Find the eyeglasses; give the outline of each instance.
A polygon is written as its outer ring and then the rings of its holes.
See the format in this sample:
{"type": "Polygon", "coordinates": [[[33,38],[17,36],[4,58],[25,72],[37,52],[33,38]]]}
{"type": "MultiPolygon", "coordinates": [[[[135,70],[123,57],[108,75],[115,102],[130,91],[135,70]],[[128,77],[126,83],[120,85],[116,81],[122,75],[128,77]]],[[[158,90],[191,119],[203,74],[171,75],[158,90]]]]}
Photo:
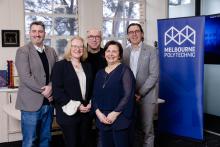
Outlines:
{"type": "Polygon", "coordinates": [[[138,34],[142,31],[138,30],[134,30],[136,31],[130,31],[129,30],[128,35],[138,34]]]}
{"type": "Polygon", "coordinates": [[[83,49],[85,47],[83,46],[71,45],[72,48],[77,49],[83,49]]]}
{"type": "Polygon", "coordinates": [[[94,40],[93,39],[97,40],[101,39],[101,36],[95,36],[91,35],[87,37],[89,38],[88,39],[94,40]]]}

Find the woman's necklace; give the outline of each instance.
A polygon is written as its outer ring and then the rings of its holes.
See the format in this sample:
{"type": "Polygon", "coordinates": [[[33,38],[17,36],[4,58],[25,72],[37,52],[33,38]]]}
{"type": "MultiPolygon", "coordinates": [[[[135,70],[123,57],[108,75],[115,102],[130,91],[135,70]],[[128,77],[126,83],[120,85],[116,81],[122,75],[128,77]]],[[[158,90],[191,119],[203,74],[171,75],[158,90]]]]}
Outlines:
{"type": "Polygon", "coordinates": [[[115,64],[117,65],[111,66],[107,66],[105,70],[106,70],[106,73],[102,87],[103,88],[105,88],[111,78],[115,71],[115,69],[120,63],[115,64]]]}
{"type": "Polygon", "coordinates": [[[80,69],[81,67],[81,63],[73,60],[71,60],[71,62],[74,68],[76,69],[80,69]]]}
{"type": "Polygon", "coordinates": [[[109,80],[114,72],[113,70],[113,72],[108,74],[109,73],[106,73],[102,87],[103,88],[105,88],[109,80]]]}

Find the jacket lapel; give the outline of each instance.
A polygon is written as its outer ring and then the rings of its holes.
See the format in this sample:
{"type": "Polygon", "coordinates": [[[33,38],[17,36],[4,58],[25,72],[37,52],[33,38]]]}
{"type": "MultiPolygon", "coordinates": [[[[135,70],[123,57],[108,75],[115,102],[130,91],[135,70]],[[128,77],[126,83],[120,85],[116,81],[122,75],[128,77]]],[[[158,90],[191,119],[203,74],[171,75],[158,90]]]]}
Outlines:
{"type": "Polygon", "coordinates": [[[125,48],[124,59],[124,63],[130,67],[130,57],[131,51],[131,47],[129,46],[126,50],[125,48]]]}
{"type": "MultiPolygon", "coordinates": [[[[67,63],[69,68],[70,74],[72,71],[72,75],[73,75],[75,80],[76,80],[78,81],[73,81],[73,83],[77,84],[78,89],[77,90],[79,91],[81,99],[80,98],[81,102],[83,100],[82,97],[82,93],[81,92],[79,80],[76,72],[73,66],[72,65],[71,61],[67,61],[67,63]]],[[[85,73],[86,76],[86,72],[85,66],[82,62],[82,67],[85,73]]],[[[86,95],[87,93],[87,88],[88,84],[87,83],[88,82],[87,79],[89,78],[86,77],[86,95]]]]}
{"type": "Polygon", "coordinates": [[[144,58],[146,54],[145,51],[146,53],[146,47],[145,49],[143,42],[142,44],[139,57],[138,60],[137,68],[137,72],[136,77],[138,77],[138,73],[142,64],[144,60],[144,58]]]}
{"type": "Polygon", "coordinates": [[[50,55],[48,50],[49,50],[47,46],[45,46],[45,50],[44,51],[46,55],[48,61],[49,67],[49,72],[50,74],[52,69],[51,64],[50,55]]]}

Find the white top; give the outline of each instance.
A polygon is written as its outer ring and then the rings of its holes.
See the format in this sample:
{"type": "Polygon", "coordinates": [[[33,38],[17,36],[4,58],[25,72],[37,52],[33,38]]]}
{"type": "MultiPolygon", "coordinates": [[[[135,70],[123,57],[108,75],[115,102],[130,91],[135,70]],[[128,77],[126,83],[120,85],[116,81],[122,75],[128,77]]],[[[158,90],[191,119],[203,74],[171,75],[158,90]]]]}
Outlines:
{"type": "Polygon", "coordinates": [[[82,95],[82,97],[85,101],[86,87],[86,78],[85,73],[81,65],[80,68],[76,68],[74,67],[75,70],[79,81],[81,91],[82,95]]]}
{"type": "Polygon", "coordinates": [[[70,100],[66,105],[62,106],[62,109],[64,113],[70,116],[74,115],[77,111],[79,106],[80,106],[81,102],[80,104],[80,101],[78,101],[70,100]]]}

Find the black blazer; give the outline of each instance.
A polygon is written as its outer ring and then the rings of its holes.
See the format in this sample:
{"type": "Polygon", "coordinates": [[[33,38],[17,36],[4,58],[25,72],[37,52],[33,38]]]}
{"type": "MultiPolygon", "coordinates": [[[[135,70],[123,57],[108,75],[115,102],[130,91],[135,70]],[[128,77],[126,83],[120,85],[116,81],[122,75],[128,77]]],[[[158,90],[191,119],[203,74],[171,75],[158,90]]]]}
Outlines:
{"type": "Polygon", "coordinates": [[[91,99],[93,80],[92,70],[90,64],[83,62],[81,62],[84,71],[86,76],[86,91],[85,100],[82,99],[82,95],[81,93],[79,81],[76,73],[70,61],[68,61],[64,59],[56,63],[53,68],[52,75],[52,82],[53,96],[55,104],[56,112],[57,122],[63,124],[67,124],[72,123],[72,120],[75,120],[80,119],[80,115],[84,115],[79,112],[78,111],[75,115],[71,116],[66,115],[62,110],[62,106],[66,105],[71,99],[74,100],[79,101],[83,104],[87,105],[91,99]]]}

